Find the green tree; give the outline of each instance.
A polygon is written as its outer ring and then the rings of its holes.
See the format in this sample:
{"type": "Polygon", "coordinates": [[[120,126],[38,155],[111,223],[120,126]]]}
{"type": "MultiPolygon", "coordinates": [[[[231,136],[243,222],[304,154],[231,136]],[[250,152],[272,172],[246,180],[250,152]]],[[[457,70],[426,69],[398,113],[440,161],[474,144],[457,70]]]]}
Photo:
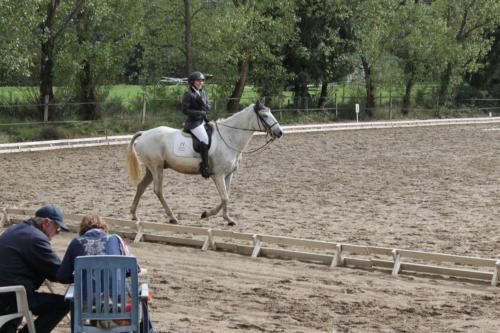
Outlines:
{"type": "Polygon", "coordinates": [[[350,21],[353,15],[347,1],[337,0],[296,0],[296,7],[297,22],[295,27],[296,37],[285,47],[286,57],[285,63],[292,76],[295,97],[294,104],[299,108],[304,108],[309,98],[308,83],[321,83],[322,88],[318,102],[320,108],[326,100],[328,82],[342,78],[352,70],[351,59],[350,55],[353,51],[353,37],[352,26],[350,21]]]}
{"type": "Polygon", "coordinates": [[[219,95],[224,98],[228,98],[227,109],[232,112],[237,110],[245,87],[250,82],[256,84],[259,91],[264,95],[272,93],[277,85],[281,85],[283,74],[281,48],[291,34],[291,20],[293,23],[293,14],[287,1],[281,0],[270,1],[238,0],[218,1],[212,16],[208,18],[211,29],[206,31],[206,47],[204,51],[205,60],[214,75],[219,95]]]}
{"type": "Polygon", "coordinates": [[[37,9],[37,1],[30,2],[26,1],[10,0],[0,1],[0,70],[3,74],[4,80],[14,76],[30,76],[35,63],[34,61],[36,54],[35,46],[36,42],[33,36],[33,29],[39,25],[42,19],[37,9]]]}
{"type": "Polygon", "coordinates": [[[435,79],[430,73],[435,73],[440,72],[443,68],[443,62],[447,55],[447,51],[445,47],[446,27],[443,21],[433,15],[431,4],[419,1],[411,2],[401,3],[391,14],[390,23],[389,27],[390,31],[387,41],[388,52],[395,56],[403,74],[405,92],[403,98],[402,113],[407,114],[411,107],[411,96],[414,85],[419,82],[429,81],[435,79]]]}
{"type": "MultiPolygon", "coordinates": [[[[54,103],[54,74],[57,56],[61,49],[59,44],[64,35],[66,29],[80,10],[85,1],[68,1],[61,3],[61,0],[43,0],[38,3],[38,9],[42,16],[42,20],[39,27],[38,39],[41,47],[39,56],[40,58],[39,66],[40,70],[39,79],[39,103],[42,104],[46,101],[46,96],[48,96],[48,103],[54,103]]],[[[51,112],[49,114],[53,117],[55,113],[51,112]]]]}
{"type": "Polygon", "coordinates": [[[496,97],[500,97],[500,89],[497,88],[500,86],[500,25],[496,27],[496,31],[486,38],[494,38],[494,41],[492,45],[491,49],[486,58],[482,61],[482,65],[479,71],[472,75],[470,79],[470,83],[475,87],[479,89],[486,90],[490,91],[491,94],[496,97]]]}
{"type": "Polygon", "coordinates": [[[394,0],[379,0],[369,1],[358,0],[349,2],[353,15],[351,22],[355,37],[356,50],[355,55],[357,62],[363,73],[366,93],[365,112],[369,117],[373,116],[373,112],[375,108],[375,97],[377,81],[378,76],[380,79],[382,73],[376,73],[390,57],[387,51],[387,44],[390,33],[390,20],[391,14],[400,5],[400,1],[394,0]]]}
{"type": "Polygon", "coordinates": [[[213,28],[211,21],[214,9],[217,5],[217,1],[187,0],[166,1],[162,0],[151,0],[144,4],[145,8],[145,17],[144,21],[145,35],[140,45],[144,48],[143,58],[145,71],[143,79],[151,81],[166,75],[170,76],[185,77],[195,69],[206,72],[205,57],[206,50],[211,47],[207,41],[213,28]]]}
{"type": "Polygon", "coordinates": [[[437,16],[444,20],[447,28],[447,45],[450,51],[445,67],[441,74],[439,92],[439,101],[440,105],[446,105],[452,103],[456,95],[457,88],[464,78],[466,74],[475,72],[480,68],[482,59],[487,55],[491,47],[493,40],[492,35],[488,33],[493,31],[500,24],[500,2],[497,0],[456,0],[452,1],[444,0],[435,0],[432,4],[437,16]]]}
{"type": "MultiPolygon", "coordinates": [[[[66,33],[65,49],[62,58],[66,67],[60,70],[73,80],[78,101],[82,103],[80,107],[81,118],[89,120],[99,118],[97,105],[98,95],[97,88],[111,83],[122,74],[131,54],[134,50],[142,33],[137,17],[141,17],[142,7],[137,1],[129,0],[86,0],[71,23],[71,29],[66,33]]],[[[101,88],[100,97],[104,97],[105,92],[101,88]]]]}

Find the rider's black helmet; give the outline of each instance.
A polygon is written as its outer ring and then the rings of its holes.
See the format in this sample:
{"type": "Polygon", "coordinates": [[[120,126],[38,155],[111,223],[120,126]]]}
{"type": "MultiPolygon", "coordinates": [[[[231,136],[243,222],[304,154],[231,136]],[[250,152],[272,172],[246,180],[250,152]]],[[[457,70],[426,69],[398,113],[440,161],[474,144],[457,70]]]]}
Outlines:
{"type": "Polygon", "coordinates": [[[201,72],[197,71],[195,71],[191,73],[188,78],[188,82],[189,84],[193,84],[195,80],[205,80],[205,76],[201,72]]]}

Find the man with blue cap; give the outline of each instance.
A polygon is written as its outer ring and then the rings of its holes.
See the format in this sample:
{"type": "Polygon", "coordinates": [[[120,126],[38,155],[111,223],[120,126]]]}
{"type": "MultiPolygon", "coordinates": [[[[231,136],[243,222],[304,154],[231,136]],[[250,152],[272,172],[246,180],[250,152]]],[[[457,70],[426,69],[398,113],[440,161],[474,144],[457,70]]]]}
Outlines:
{"type": "MultiPolygon", "coordinates": [[[[33,314],[37,316],[35,323],[36,333],[50,333],[69,311],[69,305],[65,301],[63,295],[44,293],[36,291],[46,279],[57,282],[56,274],[61,264],[61,260],[53,249],[50,243],[53,237],[61,231],[70,231],[64,223],[63,214],[58,206],[51,204],[43,206],[36,211],[35,216],[16,225],[10,227],[0,235],[0,286],[23,285],[26,290],[29,308],[33,314]]],[[[14,293],[9,297],[1,297],[0,302],[0,315],[15,312],[17,306],[14,293]]],[[[20,319],[16,319],[0,327],[0,333],[16,332],[17,327],[20,323],[20,319]]],[[[26,325],[20,332],[27,332],[26,325]]]]}

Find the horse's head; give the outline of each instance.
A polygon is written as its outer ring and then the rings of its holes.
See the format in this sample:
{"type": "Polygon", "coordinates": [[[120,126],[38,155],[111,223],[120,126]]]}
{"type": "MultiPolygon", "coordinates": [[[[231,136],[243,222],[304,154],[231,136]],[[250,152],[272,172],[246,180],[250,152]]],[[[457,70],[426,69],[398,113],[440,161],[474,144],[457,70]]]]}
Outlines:
{"type": "Polygon", "coordinates": [[[274,139],[276,138],[280,138],[283,134],[282,130],[279,123],[271,112],[270,108],[264,105],[263,101],[259,100],[255,104],[253,108],[257,116],[259,129],[264,131],[274,139]]]}

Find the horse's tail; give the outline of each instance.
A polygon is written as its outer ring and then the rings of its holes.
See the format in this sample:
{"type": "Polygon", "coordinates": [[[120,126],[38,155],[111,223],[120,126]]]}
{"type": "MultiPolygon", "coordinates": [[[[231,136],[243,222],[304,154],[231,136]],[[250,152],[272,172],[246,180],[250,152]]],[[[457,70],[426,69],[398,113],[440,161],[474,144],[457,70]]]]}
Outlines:
{"type": "Polygon", "coordinates": [[[129,176],[133,185],[137,187],[139,183],[141,174],[140,163],[134,145],[135,140],[142,135],[142,132],[137,132],[132,138],[127,150],[127,167],[129,176]]]}

